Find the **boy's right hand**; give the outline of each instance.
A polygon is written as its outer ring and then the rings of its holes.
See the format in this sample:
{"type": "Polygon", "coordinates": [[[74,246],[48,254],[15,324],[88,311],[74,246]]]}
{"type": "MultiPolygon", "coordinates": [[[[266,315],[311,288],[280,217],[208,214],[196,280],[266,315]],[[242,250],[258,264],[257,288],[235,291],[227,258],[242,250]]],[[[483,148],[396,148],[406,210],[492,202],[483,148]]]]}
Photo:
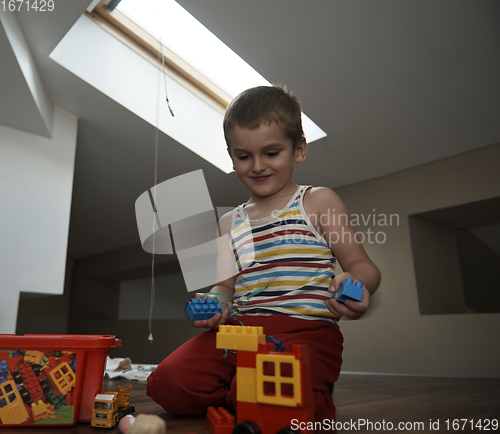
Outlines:
{"type": "MultiPolygon", "coordinates": [[[[219,326],[225,324],[229,315],[229,308],[223,305],[222,313],[217,313],[211,318],[207,320],[199,320],[193,322],[194,327],[198,328],[202,328],[213,329],[217,330],[219,326]]],[[[196,293],[194,298],[198,299],[203,298],[218,298],[214,295],[209,295],[205,293],[196,293]]],[[[222,301],[229,306],[232,306],[232,303],[226,300],[222,301]]]]}

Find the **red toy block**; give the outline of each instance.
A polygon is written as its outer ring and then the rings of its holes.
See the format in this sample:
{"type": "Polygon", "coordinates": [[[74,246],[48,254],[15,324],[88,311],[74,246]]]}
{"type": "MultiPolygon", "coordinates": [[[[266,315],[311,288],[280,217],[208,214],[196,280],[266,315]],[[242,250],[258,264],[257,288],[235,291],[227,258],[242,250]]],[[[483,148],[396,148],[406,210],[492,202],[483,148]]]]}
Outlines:
{"type": "Polygon", "coordinates": [[[19,365],[19,369],[18,371],[22,378],[25,386],[30,396],[32,401],[36,401],[40,400],[43,396],[43,392],[38,379],[35,374],[31,366],[27,363],[23,363],[19,365]]]}
{"type": "Polygon", "coordinates": [[[255,352],[247,351],[238,351],[236,356],[237,358],[237,366],[242,367],[255,368],[256,364],[255,352]]]}
{"type": "Polygon", "coordinates": [[[257,351],[246,351],[246,347],[242,345],[245,350],[238,350],[236,359],[237,369],[236,375],[237,383],[244,387],[240,391],[236,407],[237,420],[235,425],[234,417],[224,409],[210,407],[207,413],[206,426],[208,434],[232,434],[234,427],[234,432],[258,432],[262,434],[275,434],[290,429],[291,420],[296,420],[300,423],[314,422],[314,405],[311,381],[309,353],[306,345],[292,345],[292,352],[275,352],[275,344],[270,344],[259,344],[257,351]]]}
{"type": "Polygon", "coordinates": [[[70,366],[71,365],[74,355],[64,354],[58,360],[59,363],[67,362],[70,366]]]}
{"type": "Polygon", "coordinates": [[[207,410],[206,427],[208,434],[231,434],[235,424],[234,416],[230,413],[224,408],[220,406],[217,410],[215,407],[209,407],[207,410]]]}
{"type": "Polygon", "coordinates": [[[66,405],[74,405],[74,395],[73,390],[69,392],[68,392],[65,397],[66,399],[66,405]]]}
{"type": "Polygon", "coordinates": [[[49,359],[46,364],[46,369],[52,369],[56,367],[60,362],[55,356],[50,356],[49,359]]]}
{"type": "Polygon", "coordinates": [[[17,365],[23,361],[24,357],[23,355],[19,355],[11,358],[6,361],[8,361],[9,371],[12,372],[13,372],[17,370],[17,365]]]}

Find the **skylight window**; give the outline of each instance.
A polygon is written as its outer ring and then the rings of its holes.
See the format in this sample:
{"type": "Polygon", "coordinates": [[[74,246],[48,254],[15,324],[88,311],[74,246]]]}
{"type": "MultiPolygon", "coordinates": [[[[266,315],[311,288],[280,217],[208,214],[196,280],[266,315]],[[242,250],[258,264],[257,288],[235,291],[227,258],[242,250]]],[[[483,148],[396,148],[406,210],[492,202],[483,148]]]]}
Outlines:
{"type": "MultiPolygon", "coordinates": [[[[183,8],[173,0],[122,0],[116,8],[175,53],[232,97],[234,97],[247,88],[262,85],[271,85],[268,81],[183,8]]],[[[308,142],[312,142],[326,136],[326,133],[322,130],[303,113],[303,129],[308,142]]]]}
{"type": "Polygon", "coordinates": [[[171,0],[122,0],[117,8],[156,38],[161,40],[164,44],[228,93],[233,96],[250,87],[258,85],[268,85],[267,81],[257,72],[176,2],[171,0]]]}
{"type": "MultiPolygon", "coordinates": [[[[93,0],[83,17],[79,18],[50,55],[51,59],[190,150],[226,173],[233,172],[231,160],[227,153],[222,128],[222,119],[227,106],[236,95],[247,88],[271,84],[173,0],[93,0]],[[171,118],[166,104],[158,104],[167,98],[167,88],[169,101],[176,117],[171,118]],[[160,50],[164,55],[164,63],[159,55],[160,50]]],[[[303,113],[303,130],[308,141],[312,142],[327,135],[303,113]]]]}

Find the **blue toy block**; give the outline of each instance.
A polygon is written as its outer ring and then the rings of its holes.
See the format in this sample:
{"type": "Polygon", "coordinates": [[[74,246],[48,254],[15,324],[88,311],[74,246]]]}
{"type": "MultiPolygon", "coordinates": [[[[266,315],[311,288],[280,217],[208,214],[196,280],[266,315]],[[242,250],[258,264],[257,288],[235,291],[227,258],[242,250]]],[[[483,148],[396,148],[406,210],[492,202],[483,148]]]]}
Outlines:
{"type": "MultiPolygon", "coordinates": [[[[0,360],[0,384],[8,380],[8,376],[7,378],[9,372],[8,368],[8,364],[6,360],[2,360],[1,362],[0,360]]],[[[0,406],[1,408],[1,404],[0,406]]]]}
{"type": "Polygon", "coordinates": [[[199,298],[201,299],[192,299],[188,304],[186,311],[190,321],[204,320],[212,318],[216,313],[222,313],[223,306],[220,304],[216,298],[211,298],[205,299],[199,298]]]}
{"type": "Polygon", "coordinates": [[[9,372],[8,368],[8,364],[7,360],[4,360],[0,361],[0,376],[6,376],[9,372]]]}
{"type": "Polygon", "coordinates": [[[357,282],[353,285],[353,279],[347,278],[341,285],[339,289],[334,293],[332,294],[332,298],[343,304],[345,299],[348,299],[356,301],[361,301],[363,294],[362,282],[357,282]]]}

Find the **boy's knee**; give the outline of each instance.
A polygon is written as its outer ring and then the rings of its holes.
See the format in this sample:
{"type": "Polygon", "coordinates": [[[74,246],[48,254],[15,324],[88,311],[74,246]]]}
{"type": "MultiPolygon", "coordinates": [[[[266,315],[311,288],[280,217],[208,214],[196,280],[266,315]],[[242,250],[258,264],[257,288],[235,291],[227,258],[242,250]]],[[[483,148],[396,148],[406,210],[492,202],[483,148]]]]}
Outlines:
{"type": "MultiPolygon", "coordinates": [[[[147,380],[147,387],[146,394],[150,397],[166,411],[173,415],[189,414],[189,409],[190,401],[188,392],[179,380],[179,376],[174,375],[168,372],[168,370],[158,370],[158,368],[151,373],[147,380]]],[[[171,370],[170,372],[175,372],[175,370],[171,370]]]]}

